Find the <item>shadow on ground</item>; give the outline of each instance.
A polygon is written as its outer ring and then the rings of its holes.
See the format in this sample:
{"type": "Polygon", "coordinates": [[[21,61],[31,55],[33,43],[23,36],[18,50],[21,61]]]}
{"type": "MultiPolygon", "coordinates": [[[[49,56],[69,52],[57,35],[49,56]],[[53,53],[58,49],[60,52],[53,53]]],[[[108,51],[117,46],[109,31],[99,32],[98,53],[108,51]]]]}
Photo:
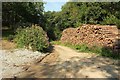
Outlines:
{"type": "MultiPolygon", "coordinates": [[[[67,61],[61,62],[57,61],[54,63],[45,62],[41,64],[42,63],[35,65],[33,66],[35,67],[29,67],[28,70],[26,70],[25,74],[22,75],[25,75],[21,77],[26,78],[115,78],[117,79],[119,77],[118,72],[119,68],[118,66],[118,62],[116,61],[111,62],[108,58],[104,59],[102,58],[104,57],[95,56],[97,57],[93,57],[84,59],[79,59],[79,57],[74,57],[69,60],[71,61],[67,61]]],[[[18,77],[20,77],[19,75],[18,77]]]]}

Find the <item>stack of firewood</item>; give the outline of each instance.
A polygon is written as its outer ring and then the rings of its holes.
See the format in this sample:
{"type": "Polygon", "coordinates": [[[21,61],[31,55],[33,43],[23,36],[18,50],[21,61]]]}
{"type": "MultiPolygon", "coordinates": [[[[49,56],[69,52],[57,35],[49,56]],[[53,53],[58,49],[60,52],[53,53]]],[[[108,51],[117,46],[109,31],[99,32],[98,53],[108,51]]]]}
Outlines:
{"type": "Polygon", "coordinates": [[[117,26],[101,25],[94,25],[86,24],[88,25],[83,25],[77,28],[69,28],[64,30],[62,34],[61,40],[63,43],[66,42],[74,44],[86,44],[90,46],[105,46],[110,47],[114,46],[114,43],[115,45],[117,38],[118,40],[118,31],[117,26]]]}

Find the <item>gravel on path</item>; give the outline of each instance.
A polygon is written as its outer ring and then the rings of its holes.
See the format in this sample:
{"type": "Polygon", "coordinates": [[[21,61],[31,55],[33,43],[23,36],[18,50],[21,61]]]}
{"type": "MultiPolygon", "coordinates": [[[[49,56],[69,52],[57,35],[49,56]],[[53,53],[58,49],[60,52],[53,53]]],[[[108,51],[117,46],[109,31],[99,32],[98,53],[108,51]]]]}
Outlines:
{"type": "Polygon", "coordinates": [[[0,50],[0,61],[2,61],[2,65],[0,65],[0,70],[2,70],[2,77],[5,78],[10,78],[15,76],[15,74],[19,73],[25,70],[24,67],[29,66],[35,61],[38,59],[40,60],[41,59],[49,53],[44,54],[40,52],[36,51],[35,52],[25,49],[15,49],[13,50],[0,50]]]}

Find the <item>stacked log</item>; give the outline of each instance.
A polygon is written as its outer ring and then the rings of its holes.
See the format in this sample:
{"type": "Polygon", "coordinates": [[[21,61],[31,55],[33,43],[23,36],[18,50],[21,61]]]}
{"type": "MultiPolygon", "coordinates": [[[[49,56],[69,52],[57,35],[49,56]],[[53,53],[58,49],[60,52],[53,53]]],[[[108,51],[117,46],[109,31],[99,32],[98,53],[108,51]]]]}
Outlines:
{"type": "Polygon", "coordinates": [[[116,40],[118,40],[118,31],[117,26],[103,25],[95,25],[85,24],[77,28],[69,28],[65,29],[62,33],[61,41],[64,43],[65,42],[75,44],[87,44],[89,46],[101,46],[112,47],[116,44],[116,40]]]}

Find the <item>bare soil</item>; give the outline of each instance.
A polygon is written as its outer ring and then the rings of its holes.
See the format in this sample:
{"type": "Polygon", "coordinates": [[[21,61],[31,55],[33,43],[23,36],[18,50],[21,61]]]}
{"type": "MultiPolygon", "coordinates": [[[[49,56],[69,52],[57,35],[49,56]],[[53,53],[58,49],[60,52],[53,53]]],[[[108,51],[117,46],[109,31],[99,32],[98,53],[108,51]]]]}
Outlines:
{"type": "MultiPolygon", "coordinates": [[[[119,71],[120,69],[118,64],[119,60],[115,60],[103,57],[100,56],[93,53],[94,54],[86,53],[81,53],[71,49],[70,48],[58,45],[54,45],[53,47],[53,51],[41,60],[39,58],[32,62],[34,63],[28,66],[27,65],[23,68],[24,70],[22,72],[15,74],[16,77],[21,78],[118,78],[120,75],[119,76],[119,71]]],[[[3,41],[2,44],[3,49],[14,49],[15,47],[14,43],[3,41]]]]}
{"type": "Polygon", "coordinates": [[[56,45],[54,45],[54,50],[51,54],[44,58],[41,62],[37,62],[34,64],[28,67],[27,68],[24,72],[17,75],[19,77],[26,77],[26,78],[30,77],[35,78],[33,77],[42,78],[118,78],[119,75],[118,74],[119,67],[118,66],[118,62],[117,60],[113,60],[108,58],[101,57],[95,54],[84,53],[80,53],[73,50],[67,47],[56,45]]]}
{"type": "Polygon", "coordinates": [[[16,48],[16,44],[7,40],[0,40],[0,48],[5,50],[9,50],[14,49],[16,48]]]}

